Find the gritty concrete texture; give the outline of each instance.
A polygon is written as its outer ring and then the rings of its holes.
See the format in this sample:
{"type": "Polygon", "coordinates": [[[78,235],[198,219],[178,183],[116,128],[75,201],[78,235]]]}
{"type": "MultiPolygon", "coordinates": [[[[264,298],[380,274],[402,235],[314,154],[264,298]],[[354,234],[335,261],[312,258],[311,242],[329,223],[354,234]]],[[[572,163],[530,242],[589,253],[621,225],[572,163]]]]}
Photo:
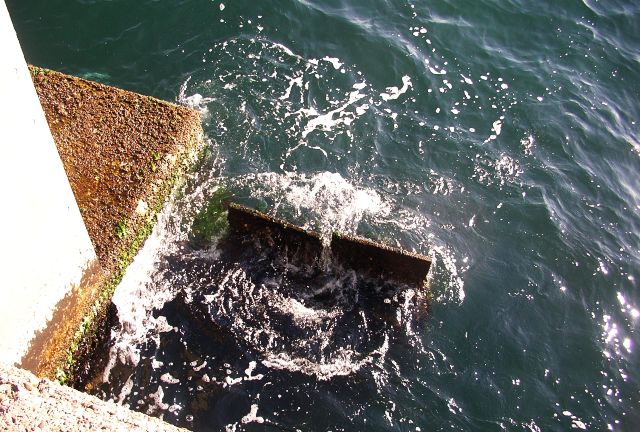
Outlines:
{"type": "Polygon", "coordinates": [[[45,69],[30,66],[32,79],[85,224],[103,272],[94,272],[97,289],[85,290],[64,319],[64,337],[57,342],[48,337],[43,338],[43,348],[38,347],[24,359],[23,365],[41,376],[56,377],[63,382],[74,383],[75,377],[87,369],[94,349],[100,346],[100,339],[110,330],[103,326],[111,296],[122,275],[151,230],[157,214],[176,181],[192,164],[203,140],[199,113],[191,109],[130,92],[45,69]]]}
{"type": "Polygon", "coordinates": [[[117,265],[121,250],[127,249],[140,225],[145,223],[153,207],[163,202],[166,196],[165,185],[175,174],[177,166],[185,152],[195,149],[203,137],[199,114],[191,109],[149,97],[37,67],[31,67],[33,81],[85,223],[101,263],[106,269],[117,265]]]}
{"type": "Polygon", "coordinates": [[[3,186],[0,220],[0,265],[2,269],[0,281],[0,363],[14,364],[20,362],[35,338],[49,327],[56,328],[55,313],[64,309],[66,301],[88,280],[86,270],[96,268],[96,255],[75,200],[35,91],[17,38],[4,3],[0,2],[0,124],[0,182],[3,186]]]}
{"type": "Polygon", "coordinates": [[[69,432],[84,431],[185,431],[161,421],[110,402],[106,402],[89,395],[44,379],[40,379],[28,372],[20,369],[0,365],[0,431],[64,431],[69,432]]]}

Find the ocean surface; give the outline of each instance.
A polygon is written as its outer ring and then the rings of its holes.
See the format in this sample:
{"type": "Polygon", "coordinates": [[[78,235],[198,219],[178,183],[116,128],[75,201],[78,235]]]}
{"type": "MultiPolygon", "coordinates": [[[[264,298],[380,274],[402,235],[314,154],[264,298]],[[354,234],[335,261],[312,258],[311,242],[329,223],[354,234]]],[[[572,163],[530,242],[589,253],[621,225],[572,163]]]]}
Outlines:
{"type": "Polygon", "coordinates": [[[195,430],[261,431],[493,431],[640,430],[640,138],[640,3],[634,0],[437,0],[119,1],[6,0],[28,62],[194,107],[201,112],[210,150],[208,158],[163,211],[158,226],[115,294],[118,317],[96,394],[195,430]],[[206,246],[190,243],[191,221],[208,200],[221,194],[326,235],[335,230],[362,235],[431,256],[433,262],[427,290],[362,280],[356,273],[329,265],[319,274],[287,261],[266,245],[244,255],[215,238],[206,246]]]}

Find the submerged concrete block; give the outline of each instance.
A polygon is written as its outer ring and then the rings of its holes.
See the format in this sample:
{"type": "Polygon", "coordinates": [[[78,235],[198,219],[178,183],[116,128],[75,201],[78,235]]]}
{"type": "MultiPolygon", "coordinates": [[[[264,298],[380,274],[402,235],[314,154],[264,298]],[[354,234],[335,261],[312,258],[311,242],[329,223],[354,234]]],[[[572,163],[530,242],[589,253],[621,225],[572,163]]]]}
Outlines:
{"type": "Polygon", "coordinates": [[[228,207],[228,221],[231,229],[238,232],[271,239],[289,258],[293,258],[307,264],[312,264],[319,258],[323,248],[322,241],[319,234],[296,226],[284,221],[235,203],[230,203],[228,207]]]}
{"type": "Polygon", "coordinates": [[[428,257],[358,237],[333,232],[331,243],[332,256],[344,265],[370,277],[382,277],[413,285],[421,286],[426,279],[432,262],[428,257]]]}
{"type": "MultiPolygon", "coordinates": [[[[335,263],[354,270],[366,277],[379,277],[420,287],[424,284],[430,268],[431,261],[428,257],[358,237],[337,233],[333,233],[331,240],[330,249],[332,257],[335,263]]],[[[303,257],[305,262],[312,263],[320,258],[323,250],[323,245],[320,235],[314,232],[303,229],[287,222],[232,202],[228,209],[228,219],[231,229],[235,232],[269,238],[280,248],[285,248],[285,254],[298,258],[303,257]]]]}

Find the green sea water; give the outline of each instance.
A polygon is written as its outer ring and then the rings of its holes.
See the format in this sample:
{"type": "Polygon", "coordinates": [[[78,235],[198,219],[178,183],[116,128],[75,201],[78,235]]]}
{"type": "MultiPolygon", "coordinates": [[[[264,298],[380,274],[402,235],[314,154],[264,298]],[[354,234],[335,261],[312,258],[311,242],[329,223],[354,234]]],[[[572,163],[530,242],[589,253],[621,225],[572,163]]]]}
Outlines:
{"type": "Polygon", "coordinates": [[[182,198],[167,208],[156,232],[114,298],[121,320],[113,332],[105,383],[95,393],[193,430],[385,430],[632,431],[640,429],[640,292],[640,141],[638,132],[640,85],[640,4],[631,0],[435,0],[125,1],[6,0],[28,62],[198,108],[213,155],[187,183],[182,198]],[[293,270],[253,261],[234,265],[222,261],[219,248],[195,249],[186,244],[188,222],[222,186],[242,202],[325,234],[335,230],[371,237],[433,257],[428,300],[417,290],[360,286],[352,273],[303,279],[293,270]]]}

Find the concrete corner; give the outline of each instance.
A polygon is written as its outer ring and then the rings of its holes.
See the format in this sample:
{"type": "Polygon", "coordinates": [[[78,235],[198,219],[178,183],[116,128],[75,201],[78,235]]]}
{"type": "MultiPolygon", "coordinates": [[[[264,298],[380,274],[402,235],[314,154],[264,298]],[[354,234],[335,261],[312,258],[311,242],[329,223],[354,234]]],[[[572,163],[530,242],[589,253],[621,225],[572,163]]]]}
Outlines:
{"type": "Polygon", "coordinates": [[[3,270],[0,284],[0,363],[15,364],[25,355],[36,335],[43,330],[52,319],[57,306],[75,287],[79,287],[87,269],[96,266],[96,255],[80,213],[33,86],[30,75],[4,2],[0,2],[0,102],[0,141],[2,156],[0,160],[0,181],[3,185],[3,209],[0,215],[1,238],[0,243],[0,262],[3,270]]]}

